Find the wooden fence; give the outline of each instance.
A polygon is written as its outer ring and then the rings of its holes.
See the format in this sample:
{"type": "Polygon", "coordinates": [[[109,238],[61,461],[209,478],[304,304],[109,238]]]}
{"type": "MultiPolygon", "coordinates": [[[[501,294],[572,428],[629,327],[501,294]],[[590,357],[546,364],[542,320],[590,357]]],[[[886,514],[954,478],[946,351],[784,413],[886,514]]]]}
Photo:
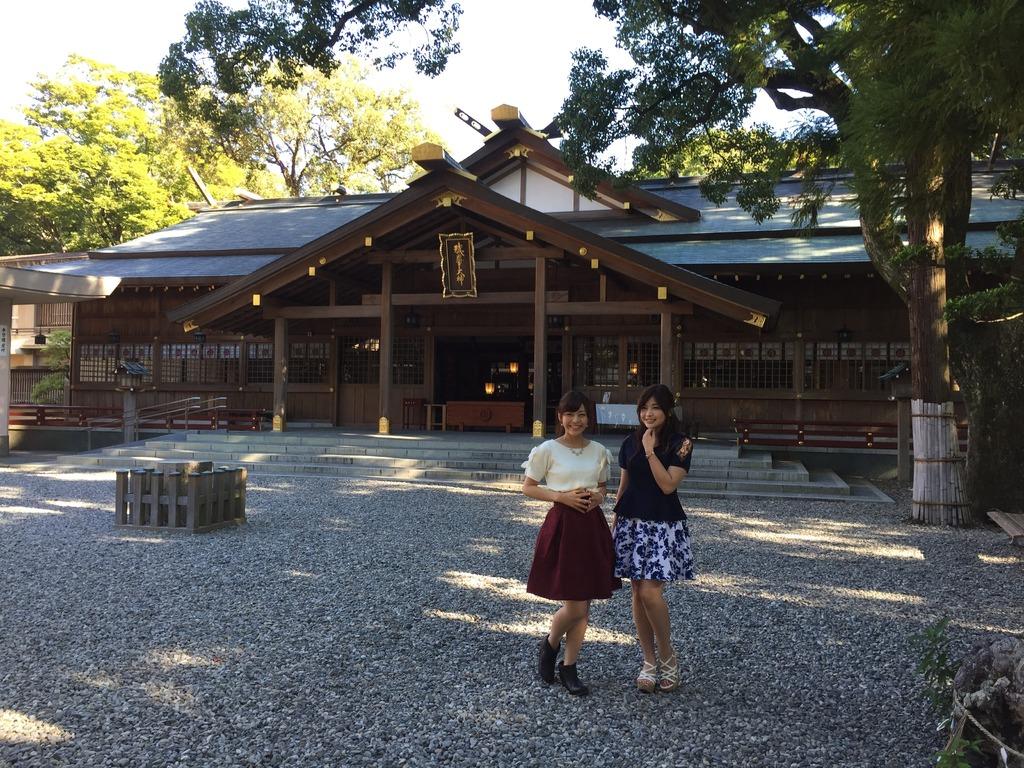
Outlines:
{"type": "MultiPolygon", "coordinates": [[[[33,367],[29,368],[11,368],[11,403],[32,403],[31,395],[32,389],[37,382],[53,372],[48,368],[33,367]]],[[[61,405],[66,402],[67,390],[63,385],[46,390],[43,397],[43,402],[61,405]]]]}
{"type": "MultiPolygon", "coordinates": [[[[815,422],[811,421],[734,419],[734,428],[737,434],[737,446],[757,445],[772,446],[845,448],[897,449],[898,430],[896,423],[838,422],[815,422]]],[[[968,425],[960,422],[957,426],[961,450],[967,450],[968,425]]]]}
{"type": "Polygon", "coordinates": [[[116,472],[115,527],[197,533],[246,522],[245,507],[247,469],[223,467],[212,469],[210,462],[192,463],[196,469],[165,471],[158,469],[144,469],[122,470],[116,472]]]}

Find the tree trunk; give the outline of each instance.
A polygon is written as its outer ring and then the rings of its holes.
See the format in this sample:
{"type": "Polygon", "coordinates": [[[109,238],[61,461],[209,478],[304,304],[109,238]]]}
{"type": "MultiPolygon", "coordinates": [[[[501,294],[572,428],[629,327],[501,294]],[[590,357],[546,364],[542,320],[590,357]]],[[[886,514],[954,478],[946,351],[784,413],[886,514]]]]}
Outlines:
{"type": "Polygon", "coordinates": [[[1024,366],[1020,363],[1024,350],[1024,318],[1004,322],[980,323],[957,322],[952,329],[954,371],[967,405],[970,421],[970,434],[967,479],[971,509],[976,520],[981,521],[989,509],[1024,512],[1024,485],[1019,478],[1024,464],[1024,366]]]}
{"type": "Polygon", "coordinates": [[[911,268],[908,302],[911,348],[912,413],[915,467],[913,489],[912,518],[917,522],[962,525],[969,522],[969,512],[965,496],[965,461],[959,450],[954,419],[947,339],[948,331],[944,313],[946,301],[946,274],[944,256],[944,208],[946,203],[944,170],[933,153],[907,163],[907,204],[906,209],[909,246],[923,249],[914,259],[911,268]]]}

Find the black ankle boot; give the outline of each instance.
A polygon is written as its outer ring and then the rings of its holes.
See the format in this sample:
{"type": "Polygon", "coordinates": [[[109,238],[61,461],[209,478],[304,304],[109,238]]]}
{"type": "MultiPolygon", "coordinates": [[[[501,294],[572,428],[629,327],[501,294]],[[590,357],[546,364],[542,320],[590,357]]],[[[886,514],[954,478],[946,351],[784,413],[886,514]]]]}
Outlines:
{"type": "Polygon", "coordinates": [[[554,682],[555,672],[555,663],[561,644],[555,648],[551,648],[546,635],[541,639],[538,654],[538,672],[539,676],[546,684],[550,684],[554,682]]]}
{"type": "Polygon", "coordinates": [[[589,692],[589,687],[580,681],[577,672],[576,664],[566,665],[560,662],[558,664],[558,671],[561,682],[571,695],[578,696],[586,696],[589,692]]]}

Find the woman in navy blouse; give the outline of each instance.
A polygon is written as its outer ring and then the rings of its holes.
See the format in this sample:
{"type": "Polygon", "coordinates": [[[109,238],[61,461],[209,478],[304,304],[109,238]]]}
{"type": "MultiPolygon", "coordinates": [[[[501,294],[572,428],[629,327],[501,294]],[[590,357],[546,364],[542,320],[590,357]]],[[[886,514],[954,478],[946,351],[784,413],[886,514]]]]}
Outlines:
{"type": "Polygon", "coordinates": [[[644,692],[676,690],[680,680],[678,659],[671,640],[669,611],[663,593],[666,582],[695,578],[687,520],[676,490],[690,468],[692,443],[681,431],[679,423],[673,412],[674,398],[666,385],[656,384],[645,389],[637,400],[638,428],[625,439],[619,453],[620,478],[613,529],[616,562],[615,576],[631,579],[632,610],[644,662],[636,681],[637,688],[644,692]]]}

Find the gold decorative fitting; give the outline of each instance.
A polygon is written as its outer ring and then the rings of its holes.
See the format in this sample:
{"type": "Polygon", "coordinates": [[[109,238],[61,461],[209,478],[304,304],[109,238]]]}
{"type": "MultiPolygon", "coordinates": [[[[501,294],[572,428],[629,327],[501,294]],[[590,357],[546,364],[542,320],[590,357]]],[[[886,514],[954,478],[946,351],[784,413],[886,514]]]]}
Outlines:
{"type": "Polygon", "coordinates": [[[255,307],[259,307],[261,304],[261,295],[258,293],[253,293],[252,296],[252,305],[255,307]]]}
{"type": "Polygon", "coordinates": [[[200,326],[194,322],[189,320],[184,323],[184,333],[190,333],[200,326]]]}
{"type": "Polygon", "coordinates": [[[525,239],[528,241],[533,241],[534,239],[534,231],[532,230],[527,230],[525,233],[525,239]]]}
{"type": "Polygon", "coordinates": [[[320,257],[318,261],[318,262],[321,266],[326,265],[327,261],[327,257],[320,257]]]}
{"type": "Polygon", "coordinates": [[[598,269],[599,267],[599,259],[595,258],[591,258],[591,268],[594,269],[598,269]]]}
{"type": "Polygon", "coordinates": [[[528,159],[531,149],[521,144],[518,144],[505,151],[509,159],[513,159],[519,157],[528,159]]]}
{"type": "Polygon", "coordinates": [[[436,207],[451,207],[454,205],[458,206],[461,205],[465,198],[465,196],[456,194],[450,192],[434,198],[436,207]]]}
{"type": "Polygon", "coordinates": [[[308,276],[312,277],[316,276],[316,267],[314,266],[309,266],[308,269],[308,276]]]}
{"type": "Polygon", "coordinates": [[[281,432],[285,430],[286,423],[284,418],[281,414],[277,414],[273,416],[272,423],[272,430],[275,432],[281,432]]]}
{"type": "Polygon", "coordinates": [[[387,416],[383,416],[379,418],[378,431],[379,434],[390,434],[390,422],[387,416]]]}
{"type": "Polygon", "coordinates": [[[521,119],[518,107],[512,105],[502,104],[491,109],[491,118],[493,122],[512,121],[518,121],[521,119]]]}
{"type": "Polygon", "coordinates": [[[574,175],[570,173],[567,177],[567,182],[571,185],[574,181],[574,175]]]}
{"type": "Polygon", "coordinates": [[[411,158],[413,162],[418,163],[434,161],[440,161],[444,159],[444,149],[438,144],[430,142],[425,142],[418,145],[412,149],[411,158]]]}
{"type": "Polygon", "coordinates": [[[534,420],[532,426],[532,437],[539,438],[544,436],[544,426],[543,422],[539,420],[534,420]]]}
{"type": "Polygon", "coordinates": [[[658,300],[667,300],[668,296],[668,290],[666,286],[659,286],[658,289],[657,296],[658,300]]]}
{"type": "Polygon", "coordinates": [[[580,247],[578,250],[579,255],[582,256],[586,256],[588,253],[588,249],[585,247],[580,247]]]}
{"type": "Polygon", "coordinates": [[[373,238],[370,236],[366,236],[364,239],[364,246],[367,247],[372,247],[373,243],[373,238]]]}
{"type": "Polygon", "coordinates": [[[759,328],[763,328],[767,319],[765,315],[751,311],[750,316],[745,322],[759,328]]]}
{"type": "Polygon", "coordinates": [[[631,210],[631,205],[630,201],[624,201],[622,205],[624,210],[631,210]]]}

